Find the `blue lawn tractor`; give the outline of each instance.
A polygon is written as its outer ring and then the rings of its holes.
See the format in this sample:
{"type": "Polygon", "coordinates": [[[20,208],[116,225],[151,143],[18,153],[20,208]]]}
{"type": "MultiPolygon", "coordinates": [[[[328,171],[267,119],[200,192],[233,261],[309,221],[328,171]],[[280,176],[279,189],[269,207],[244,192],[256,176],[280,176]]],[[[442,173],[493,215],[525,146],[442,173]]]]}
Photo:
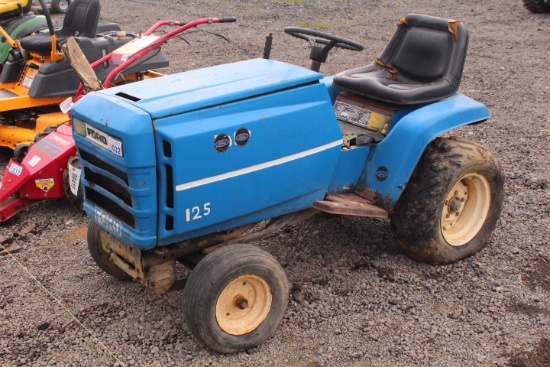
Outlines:
{"type": "Polygon", "coordinates": [[[457,137],[439,137],[453,128],[485,121],[490,117],[487,107],[457,92],[462,76],[469,34],[461,22],[414,14],[404,18],[378,60],[371,64],[325,78],[318,70],[334,46],[361,52],[363,46],[341,37],[302,28],[286,28],[285,33],[311,42],[311,70],[269,59],[269,41],[263,58],[194,70],[90,93],[78,101],[72,111],[73,133],[81,161],[86,213],[92,218],[87,232],[90,254],[101,269],[117,279],[135,279],[161,295],[185,284],[183,312],[190,331],[203,343],[217,352],[233,353],[258,345],[271,336],[282,320],[288,300],[288,283],[283,269],[272,256],[248,243],[321,212],[344,215],[388,218],[397,242],[411,258],[433,264],[452,263],[475,253],[486,245],[497,223],[503,200],[503,175],[495,156],[480,145],[457,137]],[[177,262],[193,269],[188,279],[176,279],[177,262]]]}

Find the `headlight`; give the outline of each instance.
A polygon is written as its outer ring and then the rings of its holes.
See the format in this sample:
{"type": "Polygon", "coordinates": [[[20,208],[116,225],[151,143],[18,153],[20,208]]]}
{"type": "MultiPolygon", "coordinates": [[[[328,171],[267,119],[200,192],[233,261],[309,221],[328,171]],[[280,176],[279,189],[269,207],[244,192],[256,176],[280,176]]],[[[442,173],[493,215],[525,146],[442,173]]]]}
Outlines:
{"type": "Polygon", "coordinates": [[[84,121],[75,117],[73,117],[72,122],[74,130],[76,133],[82,136],[86,136],[86,125],[84,121]]]}

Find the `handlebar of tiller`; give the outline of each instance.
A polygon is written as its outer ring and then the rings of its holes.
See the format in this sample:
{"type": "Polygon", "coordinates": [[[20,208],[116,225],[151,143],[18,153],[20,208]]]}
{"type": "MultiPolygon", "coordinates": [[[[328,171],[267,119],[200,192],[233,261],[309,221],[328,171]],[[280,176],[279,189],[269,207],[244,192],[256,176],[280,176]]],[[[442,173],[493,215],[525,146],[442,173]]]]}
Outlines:
{"type": "MultiPolygon", "coordinates": [[[[202,24],[221,23],[236,22],[236,17],[227,17],[225,18],[201,18],[188,23],[179,21],[159,21],[143,34],[147,36],[150,35],[160,27],[166,25],[178,26],[179,27],[159,37],[154,43],[135,53],[124,62],[109,73],[103,84],[104,88],[109,88],[113,78],[130,65],[152,51],[158,48],[169,39],[189,29],[202,24]]],[[[96,67],[111,59],[112,53],[111,53],[90,64],[92,68],[96,67]]],[[[83,85],[81,82],[75,97],[75,101],[81,98],[83,91],[83,85]]]]}

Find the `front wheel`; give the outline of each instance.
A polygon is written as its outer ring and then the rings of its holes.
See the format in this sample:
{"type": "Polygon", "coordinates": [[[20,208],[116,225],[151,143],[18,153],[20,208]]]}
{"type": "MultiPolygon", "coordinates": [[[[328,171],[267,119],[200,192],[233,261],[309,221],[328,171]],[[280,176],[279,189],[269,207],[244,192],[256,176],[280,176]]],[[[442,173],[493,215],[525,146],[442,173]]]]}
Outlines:
{"type": "Polygon", "coordinates": [[[131,280],[132,278],[115,264],[110,261],[110,253],[104,250],[101,240],[100,232],[102,229],[96,222],[90,221],[88,228],[87,236],[88,248],[91,256],[94,261],[104,272],[113,277],[120,280],[131,280]]]}
{"type": "Polygon", "coordinates": [[[486,245],[495,227],[502,208],[504,180],[499,163],[492,154],[480,145],[460,138],[437,138],[427,148],[419,162],[417,167],[390,217],[392,230],[399,244],[408,256],[416,260],[434,264],[444,264],[460,260],[477,252],[486,245]]]}
{"type": "Polygon", "coordinates": [[[271,255],[253,246],[240,244],[223,247],[213,252],[200,261],[191,274],[184,290],[184,314],[186,323],[195,337],[213,350],[222,353],[233,353],[245,350],[260,344],[272,335],[282,320],[288,301],[288,282],[283,269],[271,255]]]}

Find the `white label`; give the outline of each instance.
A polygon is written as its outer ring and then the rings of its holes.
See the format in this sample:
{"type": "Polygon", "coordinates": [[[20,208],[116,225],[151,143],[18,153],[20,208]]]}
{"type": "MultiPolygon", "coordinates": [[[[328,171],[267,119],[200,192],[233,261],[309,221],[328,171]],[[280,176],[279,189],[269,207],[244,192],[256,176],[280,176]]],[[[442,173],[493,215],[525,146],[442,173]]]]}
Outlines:
{"type": "Polygon", "coordinates": [[[97,129],[87,124],[86,125],[86,138],[96,144],[104,148],[109,149],[108,144],[108,135],[97,129]]]}
{"type": "Polygon", "coordinates": [[[73,166],[74,165],[69,164],[69,183],[71,192],[76,196],[78,195],[78,191],[80,184],[81,173],[81,169],[73,166]]]}
{"type": "Polygon", "coordinates": [[[36,155],[34,155],[27,163],[29,166],[34,167],[40,162],[42,158],[40,156],[36,155]]]}
{"type": "Polygon", "coordinates": [[[28,89],[30,88],[34,79],[27,76],[26,76],[23,81],[22,86],[28,89]]]}
{"type": "Polygon", "coordinates": [[[17,176],[20,176],[22,172],[23,169],[24,168],[14,163],[12,163],[9,168],[9,172],[17,176]]]}
{"type": "Polygon", "coordinates": [[[59,104],[60,110],[65,114],[67,114],[72,108],[72,107],[74,104],[72,100],[72,97],[69,97],[59,104]]]}
{"type": "Polygon", "coordinates": [[[110,151],[119,156],[123,157],[123,150],[122,141],[112,137],[102,131],[95,128],[90,125],[86,124],[86,138],[96,144],[110,151]]]}
{"type": "Polygon", "coordinates": [[[122,146],[122,142],[109,136],[108,137],[108,143],[110,151],[117,155],[121,157],[123,156],[122,146]]]}

